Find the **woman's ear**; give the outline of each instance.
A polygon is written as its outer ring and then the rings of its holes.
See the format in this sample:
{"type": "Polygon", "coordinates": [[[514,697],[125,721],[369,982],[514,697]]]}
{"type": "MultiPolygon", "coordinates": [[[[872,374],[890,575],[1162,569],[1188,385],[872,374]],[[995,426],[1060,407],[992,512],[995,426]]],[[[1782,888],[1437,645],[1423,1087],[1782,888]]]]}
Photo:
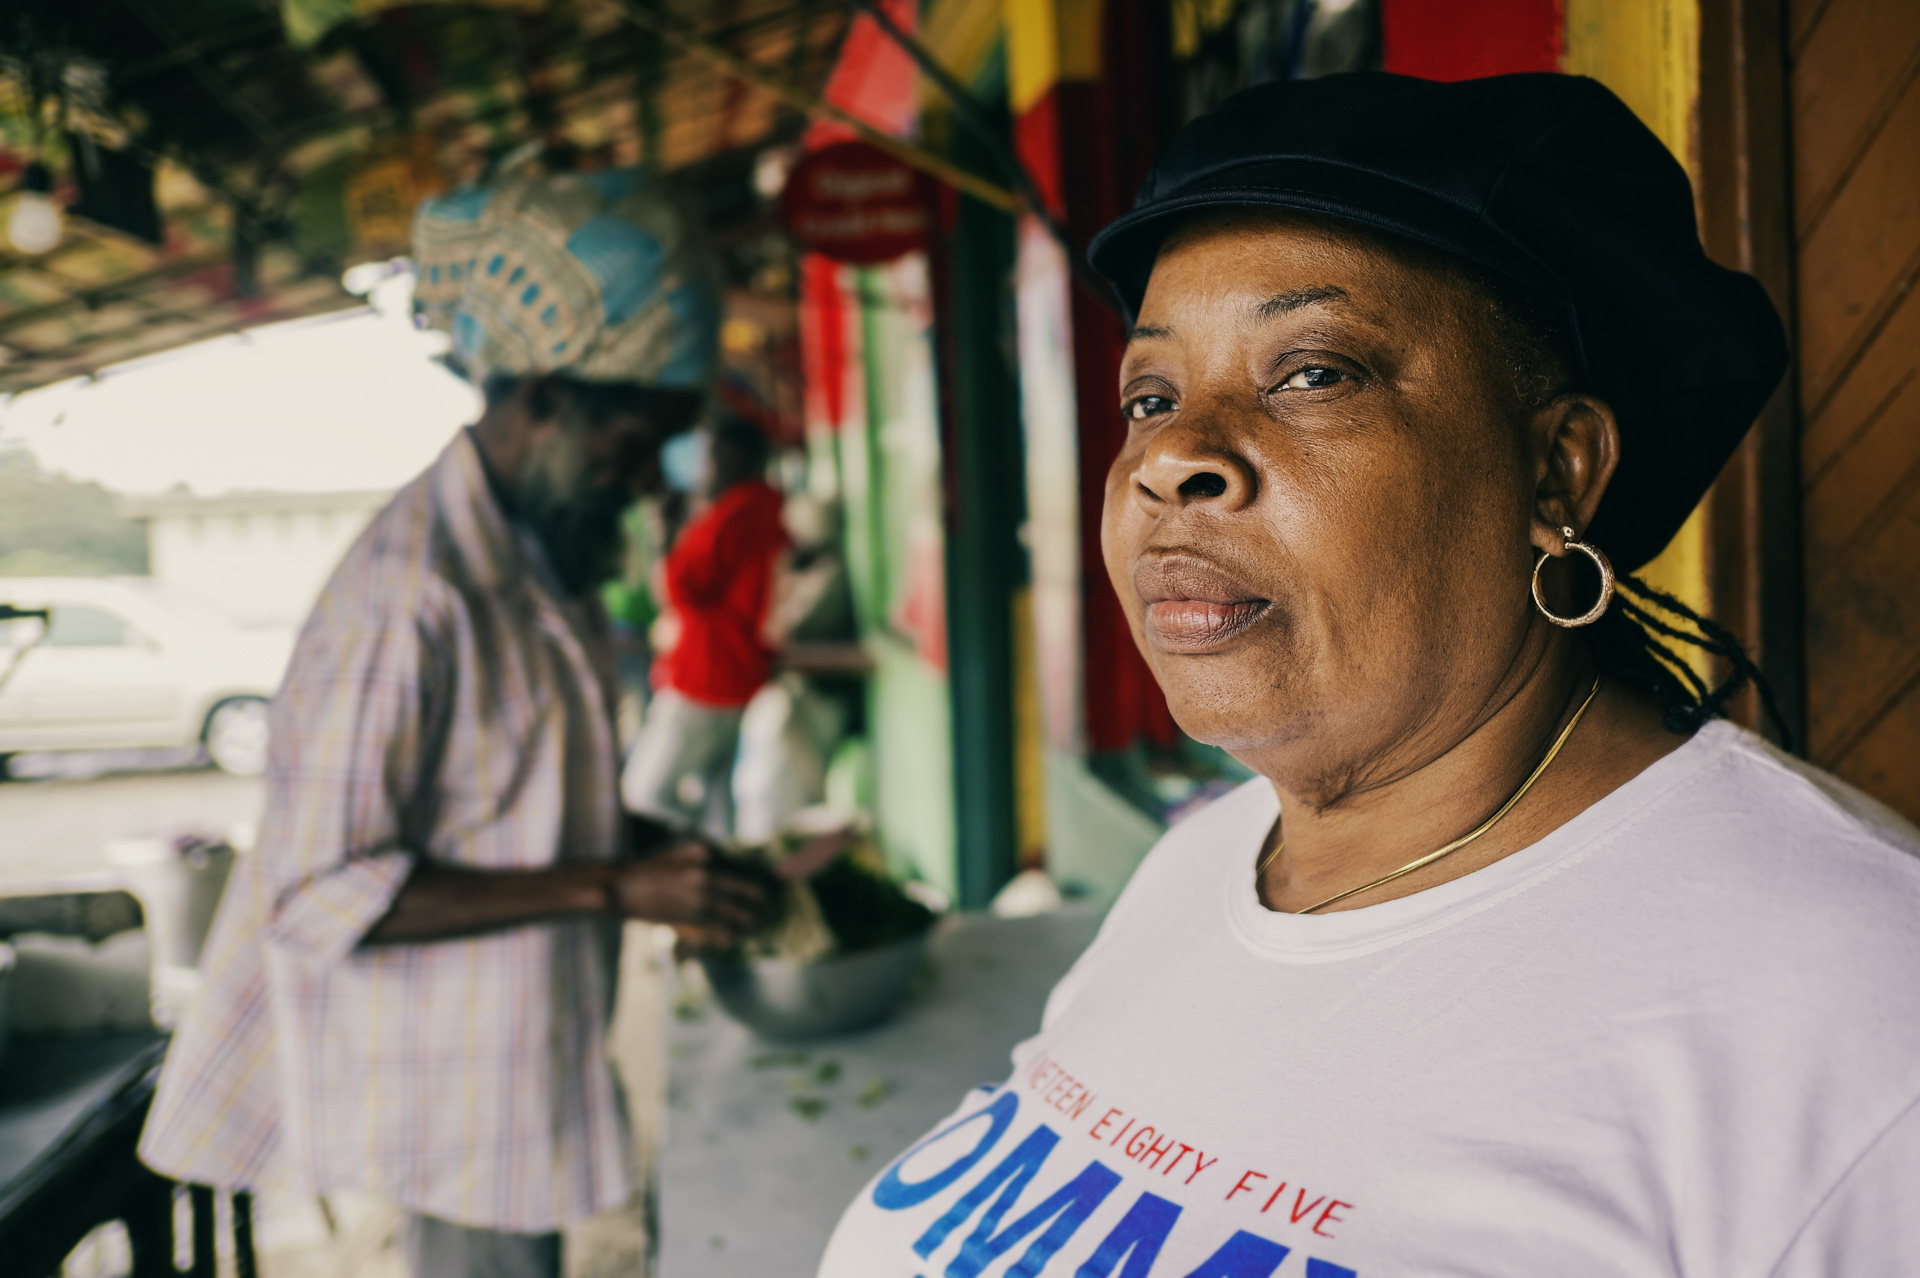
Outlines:
{"type": "Polygon", "coordinates": [[[1564,553],[1562,526],[1582,532],[1590,525],[1619,460],[1620,439],[1617,419],[1609,404],[1584,392],[1560,395],[1536,413],[1532,423],[1539,461],[1530,539],[1536,548],[1553,556],[1564,553]]]}

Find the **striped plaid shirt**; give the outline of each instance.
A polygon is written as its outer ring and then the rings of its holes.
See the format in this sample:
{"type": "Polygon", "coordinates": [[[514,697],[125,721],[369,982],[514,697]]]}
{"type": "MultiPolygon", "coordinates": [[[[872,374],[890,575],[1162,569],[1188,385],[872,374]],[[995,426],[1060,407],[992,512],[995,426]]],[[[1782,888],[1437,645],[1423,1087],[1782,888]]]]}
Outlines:
{"type": "Polygon", "coordinates": [[[587,919],[532,924],[463,940],[370,947],[359,942],[389,908],[417,859],[478,868],[535,867],[615,856],[621,829],[603,621],[553,587],[536,544],[503,516],[467,432],[377,516],[342,561],[305,627],[273,710],[267,801],[256,850],[237,864],[203,955],[204,988],[170,1050],[140,1153],[156,1170],[189,1182],[304,1192],[363,1191],[412,1210],[475,1226],[538,1233],[626,1201],[634,1182],[627,1133],[604,1045],[618,925],[587,919]]]}

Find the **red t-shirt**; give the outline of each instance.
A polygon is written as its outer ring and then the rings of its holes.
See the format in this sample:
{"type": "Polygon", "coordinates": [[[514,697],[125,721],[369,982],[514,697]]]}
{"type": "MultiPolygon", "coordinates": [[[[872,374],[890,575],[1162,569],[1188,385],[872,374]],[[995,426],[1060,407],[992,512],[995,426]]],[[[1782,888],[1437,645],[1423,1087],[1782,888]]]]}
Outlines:
{"type": "Polygon", "coordinates": [[[732,485],[685,528],[664,560],[668,600],[681,621],[677,644],[655,663],[655,683],[702,702],[724,706],[743,706],[768,678],[771,653],[762,645],[761,630],[769,603],[774,560],[787,541],[781,522],[782,495],[765,481],[753,480],[732,485]]]}

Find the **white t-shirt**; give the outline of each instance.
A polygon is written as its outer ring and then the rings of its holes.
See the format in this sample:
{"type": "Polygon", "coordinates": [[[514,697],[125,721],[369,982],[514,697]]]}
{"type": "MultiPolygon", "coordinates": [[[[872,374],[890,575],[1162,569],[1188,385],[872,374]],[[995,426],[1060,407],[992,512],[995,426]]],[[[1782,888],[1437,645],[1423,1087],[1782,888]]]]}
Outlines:
{"type": "Polygon", "coordinates": [[[1053,1278],[1305,1278],[1693,1276],[1912,1278],[1920,1267],[1920,834],[1866,798],[1719,722],[1537,844],[1445,885],[1379,905],[1316,917],[1269,913],[1255,897],[1253,861],[1279,810],[1266,782],[1251,782],[1170,831],[1141,867],[1091,947],[1053,992],[1040,1034],[1016,1048],[1011,1078],[970,1095],[955,1116],[885,1169],[845,1214],[819,1271],[823,1278],[1042,1275],[1053,1278]]]}

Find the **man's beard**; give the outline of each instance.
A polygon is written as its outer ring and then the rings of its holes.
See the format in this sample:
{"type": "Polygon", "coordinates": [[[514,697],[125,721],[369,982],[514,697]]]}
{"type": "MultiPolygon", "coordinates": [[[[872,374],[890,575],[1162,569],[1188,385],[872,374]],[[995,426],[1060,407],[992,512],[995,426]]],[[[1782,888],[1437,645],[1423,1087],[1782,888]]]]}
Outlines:
{"type": "Polygon", "coordinates": [[[622,516],[631,498],[620,485],[594,485],[588,481],[589,466],[580,432],[562,427],[530,456],[525,470],[512,487],[513,514],[537,535],[557,580],[570,595],[580,595],[616,576],[623,562],[622,516]]]}

